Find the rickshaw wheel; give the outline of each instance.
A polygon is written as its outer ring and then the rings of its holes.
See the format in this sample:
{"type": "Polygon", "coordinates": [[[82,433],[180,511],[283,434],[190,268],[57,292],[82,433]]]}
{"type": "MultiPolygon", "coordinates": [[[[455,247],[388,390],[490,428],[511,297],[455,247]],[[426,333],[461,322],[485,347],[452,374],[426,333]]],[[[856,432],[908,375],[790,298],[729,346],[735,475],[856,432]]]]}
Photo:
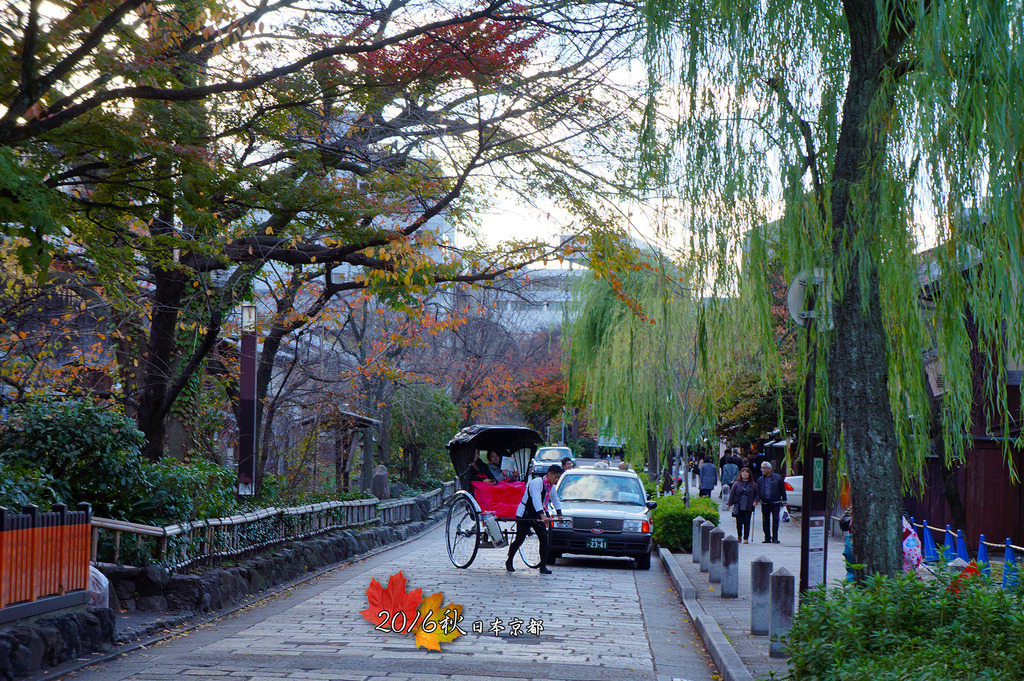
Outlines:
{"type": "Polygon", "coordinates": [[[471,501],[463,496],[458,496],[454,501],[449,509],[446,526],[447,542],[448,553],[452,563],[458,568],[466,568],[472,563],[477,553],[480,530],[479,517],[471,501]]]}
{"type": "Polygon", "coordinates": [[[520,547],[518,552],[520,557],[527,566],[531,568],[537,568],[541,566],[540,543],[536,530],[532,529],[531,530],[523,543],[520,547]]]}

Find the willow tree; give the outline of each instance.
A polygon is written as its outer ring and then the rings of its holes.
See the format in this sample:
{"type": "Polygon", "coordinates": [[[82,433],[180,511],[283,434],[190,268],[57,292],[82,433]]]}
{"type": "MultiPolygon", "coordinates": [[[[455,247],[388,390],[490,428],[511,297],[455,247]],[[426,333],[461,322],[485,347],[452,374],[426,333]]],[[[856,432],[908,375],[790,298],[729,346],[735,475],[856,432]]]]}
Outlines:
{"type": "Polygon", "coordinates": [[[672,443],[686,443],[704,408],[696,350],[697,326],[696,306],[689,290],[680,285],[688,279],[683,272],[665,263],[663,256],[650,256],[627,270],[606,276],[587,275],[575,288],[576,305],[568,351],[569,387],[575,397],[592,404],[592,412],[601,430],[614,433],[624,440],[626,452],[644,452],[652,480],[660,473],[662,455],[672,450],[672,443]]]}
{"type": "Polygon", "coordinates": [[[890,574],[899,571],[900,494],[918,483],[931,432],[941,432],[947,458],[961,457],[972,411],[971,325],[976,324],[976,344],[987,356],[987,372],[972,379],[986,382],[987,408],[1008,435],[1019,414],[1007,401],[1006,362],[1021,356],[1024,319],[1019,282],[1024,235],[1021,173],[1024,168],[1024,50],[1024,11],[1019,0],[854,0],[809,2],[796,0],[697,0],[686,2],[648,2],[648,52],[653,73],[668,77],[679,117],[674,133],[683,180],[677,185],[681,209],[688,217],[706,288],[734,287],[738,261],[754,267],[767,255],[766,240],[743,238],[748,228],[776,219],[788,275],[820,267],[823,283],[816,295],[820,316],[804,349],[803,371],[815,379],[801,417],[804,428],[826,431],[848,473],[858,529],[853,554],[868,572],[890,574]],[[932,424],[921,352],[934,345],[945,367],[943,408],[932,424]],[[922,311],[919,275],[940,288],[932,310],[922,311]]]}

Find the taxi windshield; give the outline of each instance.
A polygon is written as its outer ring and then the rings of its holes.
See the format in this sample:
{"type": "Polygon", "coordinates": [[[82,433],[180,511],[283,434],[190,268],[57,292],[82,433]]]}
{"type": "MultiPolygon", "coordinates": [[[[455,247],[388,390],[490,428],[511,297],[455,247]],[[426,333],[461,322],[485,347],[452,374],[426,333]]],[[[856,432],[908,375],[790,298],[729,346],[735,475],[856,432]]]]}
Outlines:
{"type": "Polygon", "coordinates": [[[643,491],[638,479],[618,476],[592,475],[568,472],[563,474],[557,492],[560,500],[570,502],[604,502],[620,504],[641,506],[645,504],[643,491]]]}

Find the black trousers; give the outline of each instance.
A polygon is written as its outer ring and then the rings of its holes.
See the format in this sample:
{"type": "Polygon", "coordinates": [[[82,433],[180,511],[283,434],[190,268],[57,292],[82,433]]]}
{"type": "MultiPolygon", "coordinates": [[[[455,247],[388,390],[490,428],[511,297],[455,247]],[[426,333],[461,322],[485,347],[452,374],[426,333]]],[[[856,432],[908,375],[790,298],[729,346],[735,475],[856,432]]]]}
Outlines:
{"type": "Polygon", "coordinates": [[[751,524],[752,510],[738,510],[736,513],[737,536],[739,540],[749,539],[751,528],[751,524]]]}
{"type": "Polygon", "coordinates": [[[778,532],[780,519],[781,503],[777,502],[762,502],[761,507],[762,513],[764,537],[766,541],[774,541],[778,539],[778,532]]]}
{"type": "Polygon", "coordinates": [[[508,556],[508,561],[511,562],[529,534],[531,530],[537,533],[540,545],[540,553],[541,561],[539,567],[544,567],[547,563],[549,543],[546,526],[539,516],[533,517],[521,518],[517,517],[516,522],[516,534],[515,538],[509,547],[508,556]]]}

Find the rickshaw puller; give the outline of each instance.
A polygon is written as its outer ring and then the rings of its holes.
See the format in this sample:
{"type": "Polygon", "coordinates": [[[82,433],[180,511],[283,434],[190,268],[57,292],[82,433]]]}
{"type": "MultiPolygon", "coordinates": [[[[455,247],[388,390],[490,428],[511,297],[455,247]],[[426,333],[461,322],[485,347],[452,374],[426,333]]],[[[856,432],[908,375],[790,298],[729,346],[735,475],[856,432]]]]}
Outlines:
{"type": "MultiPolygon", "coordinates": [[[[523,497],[517,509],[516,518],[516,537],[509,547],[508,557],[505,566],[508,572],[514,572],[513,558],[525,540],[531,528],[537,533],[540,545],[540,563],[539,570],[541,574],[552,574],[547,567],[548,550],[549,546],[547,529],[544,522],[547,517],[544,502],[546,482],[548,487],[553,488],[562,473],[561,465],[550,465],[544,477],[535,477],[527,484],[523,497]]],[[[552,491],[550,498],[558,517],[562,517],[562,507],[557,495],[552,491]]]]}

